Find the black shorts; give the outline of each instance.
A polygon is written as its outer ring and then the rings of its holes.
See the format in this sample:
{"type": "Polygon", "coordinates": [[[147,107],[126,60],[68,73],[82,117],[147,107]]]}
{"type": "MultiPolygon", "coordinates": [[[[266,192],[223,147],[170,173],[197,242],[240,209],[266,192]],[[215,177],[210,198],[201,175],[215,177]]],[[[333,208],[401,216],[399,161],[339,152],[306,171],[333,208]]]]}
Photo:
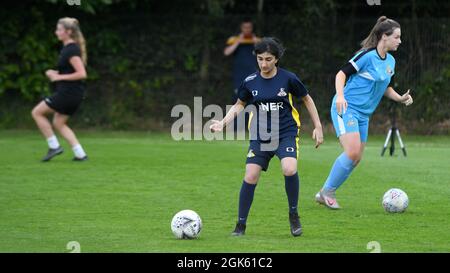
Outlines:
{"type": "Polygon", "coordinates": [[[57,112],[66,115],[72,115],[76,112],[84,98],[84,96],[80,95],[68,95],[61,92],[57,92],[52,95],[48,97],[44,98],[45,103],[51,108],[57,112]]]}
{"type": "Polygon", "coordinates": [[[286,157],[292,157],[298,159],[298,154],[299,136],[289,136],[282,138],[277,142],[270,146],[263,142],[256,140],[251,140],[250,145],[247,156],[246,164],[252,163],[261,166],[263,171],[267,171],[271,159],[275,154],[280,160],[286,157]],[[261,146],[265,144],[268,146],[261,146]]]}

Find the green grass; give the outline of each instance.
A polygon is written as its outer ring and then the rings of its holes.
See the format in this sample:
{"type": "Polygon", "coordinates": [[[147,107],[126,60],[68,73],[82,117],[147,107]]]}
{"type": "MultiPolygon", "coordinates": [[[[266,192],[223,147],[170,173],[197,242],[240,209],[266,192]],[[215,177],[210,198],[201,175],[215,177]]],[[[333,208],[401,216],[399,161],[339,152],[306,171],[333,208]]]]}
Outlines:
{"type": "Polygon", "coordinates": [[[382,158],[378,155],[385,136],[371,136],[362,162],[337,194],[343,210],[333,212],[313,202],[314,195],[320,188],[335,158],[341,151],[335,137],[327,135],[325,144],[316,151],[308,135],[302,135],[299,170],[301,180],[300,209],[304,231],[303,237],[294,238],[290,235],[287,214],[287,203],[279,161],[274,157],[267,173],[263,173],[258,186],[248,222],[247,235],[241,238],[229,237],[236,220],[238,195],[244,172],[244,164],[248,144],[244,141],[195,141],[175,142],[166,134],[108,132],[80,132],[80,138],[90,157],[88,162],[71,162],[72,152],[64,142],[65,153],[48,163],[38,162],[48,147],[37,131],[2,131],[0,135],[0,252],[68,252],[65,245],[70,241],[79,241],[82,252],[369,252],[366,247],[369,241],[379,241],[382,252],[450,252],[450,137],[422,137],[404,136],[409,154],[407,158],[400,156],[382,158]],[[204,228],[198,240],[176,240],[170,230],[170,222],[173,215],[181,209],[194,209],[203,218],[204,228]],[[389,214],[383,211],[380,200],[384,192],[394,186],[406,191],[410,198],[410,206],[404,214],[389,214]]]}

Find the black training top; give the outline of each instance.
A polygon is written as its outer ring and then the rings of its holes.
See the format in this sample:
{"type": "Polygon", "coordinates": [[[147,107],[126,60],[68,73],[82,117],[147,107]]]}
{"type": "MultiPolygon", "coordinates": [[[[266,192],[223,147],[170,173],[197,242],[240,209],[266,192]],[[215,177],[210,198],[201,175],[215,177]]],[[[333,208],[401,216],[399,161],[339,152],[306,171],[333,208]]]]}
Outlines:
{"type": "MultiPolygon", "coordinates": [[[[61,51],[59,57],[57,67],[59,74],[70,74],[76,72],[70,62],[70,59],[75,56],[81,57],[81,50],[77,43],[71,43],[64,46],[61,51]]],[[[54,87],[56,92],[60,92],[66,95],[74,95],[83,96],[85,88],[83,80],[77,80],[75,81],[58,81],[54,82],[54,87]]]]}

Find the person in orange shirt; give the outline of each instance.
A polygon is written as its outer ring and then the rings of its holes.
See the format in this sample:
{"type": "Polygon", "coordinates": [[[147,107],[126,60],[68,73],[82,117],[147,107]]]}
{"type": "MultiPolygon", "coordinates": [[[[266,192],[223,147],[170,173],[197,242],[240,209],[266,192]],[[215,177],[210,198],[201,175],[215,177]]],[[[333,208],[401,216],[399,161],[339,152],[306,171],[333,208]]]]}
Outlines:
{"type": "MultiPolygon", "coordinates": [[[[246,77],[254,72],[257,66],[253,53],[254,49],[254,44],[261,40],[253,32],[253,24],[250,19],[246,19],[241,22],[240,27],[240,32],[238,35],[229,37],[226,43],[227,45],[224,51],[224,56],[233,56],[233,83],[235,91],[234,95],[236,98],[236,92],[242,82],[246,77]]],[[[237,99],[235,98],[233,102],[237,99]]]]}
{"type": "MultiPolygon", "coordinates": [[[[258,66],[257,65],[253,51],[254,51],[254,45],[261,40],[261,39],[254,34],[254,27],[252,22],[249,18],[245,18],[240,25],[240,33],[237,35],[229,37],[226,43],[227,45],[224,50],[224,56],[233,56],[233,67],[232,71],[233,83],[233,87],[234,91],[232,97],[232,104],[237,100],[237,91],[240,85],[244,80],[248,76],[256,71],[258,66]]],[[[249,118],[247,114],[245,123],[246,125],[249,118]]],[[[235,122],[234,126],[235,131],[237,127],[235,122]]]]}

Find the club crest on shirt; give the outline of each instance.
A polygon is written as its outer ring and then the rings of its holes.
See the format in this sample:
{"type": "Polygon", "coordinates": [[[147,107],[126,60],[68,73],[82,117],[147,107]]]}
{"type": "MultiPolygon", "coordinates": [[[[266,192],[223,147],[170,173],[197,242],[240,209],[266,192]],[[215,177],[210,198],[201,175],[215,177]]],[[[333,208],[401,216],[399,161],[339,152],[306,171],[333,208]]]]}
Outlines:
{"type": "Polygon", "coordinates": [[[287,94],[284,89],[285,88],[280,88],[280,90],[278,94],[276,95],[282,97],[287,96],[287,94]]]}
{"type": "Polygon", "coordinates": [[[258,90],[253,90],[251,91],[253,96],[257,96],[258,94],[258,90]]]}
{"type": "Polygon", "coordinates": [[[392,75],[393,75],[393,71],[391,67],[388,65],[387,64],[386,70],[387,74],[392,75]]]}

